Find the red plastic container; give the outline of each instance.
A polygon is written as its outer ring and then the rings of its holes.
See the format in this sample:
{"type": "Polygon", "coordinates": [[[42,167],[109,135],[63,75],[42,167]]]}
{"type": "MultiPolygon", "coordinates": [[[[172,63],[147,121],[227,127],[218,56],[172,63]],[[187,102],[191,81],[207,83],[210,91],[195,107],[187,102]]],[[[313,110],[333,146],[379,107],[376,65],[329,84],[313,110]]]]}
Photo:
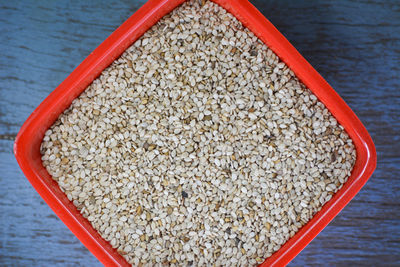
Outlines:
{"type": "MultiPolygon", "coordinates": [[[[114,60],[136,40],[162,17],[181,4],[185,0],[150,0],[116,30],[77,67],[39,106],[30,116],[21,128],[14,145],[14,153],[19,164],[24,173],[33,186],[59,217],[79,239],[105,266],[125,266],[129,265],[122,256],[105,241],[67,198],[58,185],[50,176],[42,164],[40,152],[40,145],[45,132],[80,93],[114,60]]],[[[268,20],[252,5],[246,0],[213,0],[231,13],[262,40],[266,44],[290,67],[299,78],[325,105],[344,128],[352,139],[355,145],[357,153],[357,159],[351,176],[346,183],[322,209],[294,236],[278,251],[266,260],[261,266],[280,266],[285,265],[293,259],[340,211],[357,193],[366,182],[373,172],[376,166],[376,153],[374,145],[367,131],[358,118],[333,89],[268,20]]]]}

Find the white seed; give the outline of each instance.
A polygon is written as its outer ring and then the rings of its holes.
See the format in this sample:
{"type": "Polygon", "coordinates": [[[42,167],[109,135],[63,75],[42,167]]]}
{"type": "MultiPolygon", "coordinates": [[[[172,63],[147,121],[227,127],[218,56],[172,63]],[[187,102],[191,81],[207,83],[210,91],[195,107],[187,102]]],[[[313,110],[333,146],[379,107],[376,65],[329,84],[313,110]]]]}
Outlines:
{"type": "Polygon", "coordinates": [[[257,265],[276,251],[321,209],[347,180],[355,161],[355,151],[352,141],[326,108],[294,75],[284,62],[229,13],[214,3],[189,0],[163,18],[132,45],[99,76],[72,104],[46,132],[41,147],[43,164],[61,189],[98,232],[134,266],[187,265],[191,262],[200,266],[238,265],[243,266],[257,265]]]}

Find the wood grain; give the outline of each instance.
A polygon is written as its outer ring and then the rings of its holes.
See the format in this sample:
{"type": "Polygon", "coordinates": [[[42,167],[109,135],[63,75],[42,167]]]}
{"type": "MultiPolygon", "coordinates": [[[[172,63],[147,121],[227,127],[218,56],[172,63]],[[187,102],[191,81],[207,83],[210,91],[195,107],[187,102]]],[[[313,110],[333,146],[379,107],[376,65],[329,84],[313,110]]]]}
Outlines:
{"type": "MultiPolygon", "coordinates": [[[[290,266],[400,266],[400,70],[400,4],[396,1],[270,1],[252,0],[253,4],[278,28],[335,89],[358,115],[371,134],[378,152],[378,166],[373,176],[364,188],[315,240],[291,262],[290,266]]],[[[146,1],[132,1],[103,0],[89,1],[47,0],[33,1],[0,1],[0,239],[0,266],[102,266],[56,216],[33,189],[20,170],[12,153],[12,141],[22,124],[38,104],[96,47],[117,27],[146,1]]]]}

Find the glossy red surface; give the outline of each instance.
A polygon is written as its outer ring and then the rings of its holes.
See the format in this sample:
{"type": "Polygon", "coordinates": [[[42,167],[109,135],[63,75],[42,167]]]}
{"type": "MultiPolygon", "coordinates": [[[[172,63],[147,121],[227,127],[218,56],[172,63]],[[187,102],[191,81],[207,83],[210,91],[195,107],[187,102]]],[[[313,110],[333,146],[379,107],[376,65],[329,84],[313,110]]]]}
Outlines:
{"type": "MultiPolygon", "coordinates": [[[[42,165],[40,153],[40,145],[45,132],[80,93],[114,60],[128,47],[163,16],[182,3],[185,0],[150,0],[124,23],[84,60],[38,107],[30,116],[21,128],[14,145],[14,153],[19,164],[24,173],[33,186],[59,217],[90,251],[106,266],[125,266],[129,265],[117,251],[94,230],[88,221],[84,218],[61,190],[42,165]]],[[[332,88],[271,23],[253,6],[246,0],[214,0],[234,15],[266,44],[292,69],[299,78],[325,105],[346,130],[354,142],[357,152],[357,159],[351,176],[348,181],[332,199],[293,237],[278,251],[264,262],[261,266],[281,266],[286,264],[298,254],[343,208],[357,193],[370,177],[376,166],[376,154],[374,145],[367,131],[358,118],[340,97],[332,88]]]]}

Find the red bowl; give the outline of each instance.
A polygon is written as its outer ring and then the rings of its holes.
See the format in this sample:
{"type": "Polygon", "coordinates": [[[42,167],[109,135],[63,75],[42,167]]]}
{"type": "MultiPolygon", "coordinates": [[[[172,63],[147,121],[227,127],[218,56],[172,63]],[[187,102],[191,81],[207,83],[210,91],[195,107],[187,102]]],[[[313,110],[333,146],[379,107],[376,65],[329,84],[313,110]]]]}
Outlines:
{"type": "MultiPolygon", "coordinates": [[[[126,260],[106,241],[97,232],[60,189],[57,183],[51,177],[42,164],[40,152],[40,146],[45,132],[71,103],[102,71],[118,57],[136,40],[162,17],[181,4],[185,0],[150,0],[117,29],[78,66],[36,109],[29,117],[18,133],[14,146],[15,156],[22,170],[30,182],[45,201],[76,236],[102,263],[108,266],[129,266],[126,260]]],[[[376,151],[372,140],[368,132],[354,113],[333,89],[274,26],[252,5],[246,0],[212,0],[231,13],[257,36],[285,62],[299,78],[318,98],[330,111],[337,120],[345,129],[355,144],[357,155],[356,162],[351,175],[346,183],[318,213],[273,255],[265,260],[262,266],[279,266],[288,264],[343,208],[357,193],[370,177],[376,166],[376,151]]]]}

